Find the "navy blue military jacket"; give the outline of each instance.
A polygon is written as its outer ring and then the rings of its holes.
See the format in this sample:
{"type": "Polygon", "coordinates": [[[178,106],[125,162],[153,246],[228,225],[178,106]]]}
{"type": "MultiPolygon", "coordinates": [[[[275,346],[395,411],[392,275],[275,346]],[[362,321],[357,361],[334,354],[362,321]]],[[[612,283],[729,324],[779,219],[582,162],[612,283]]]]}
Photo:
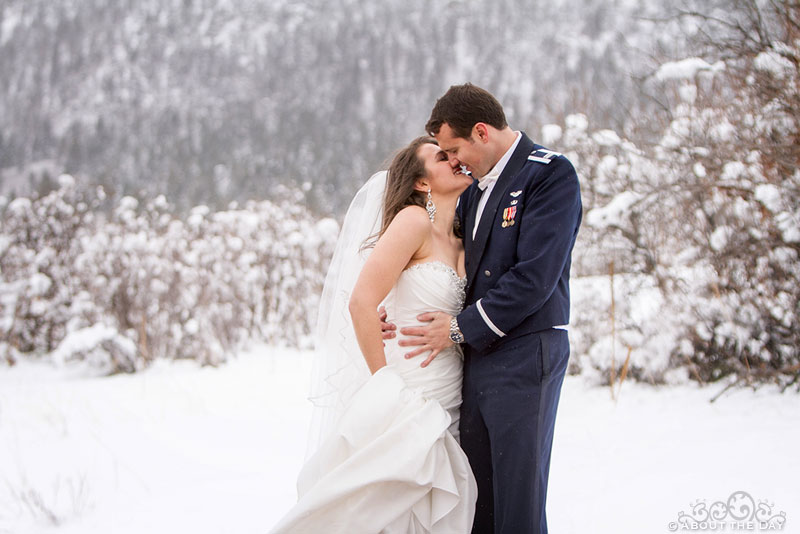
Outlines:
{"type": "Polygon", "coordinates": [[[470,350],[481,353],[526,334],[569,323],[569,276],[572,251],[582,216],[579,182],[574,168],[565,157],[533,143],[523,132],[522,137],[494,187],[484,209],[475,239],[472,237],[478,203],[482,192],[475,182],[462,194],[457,211],[464,233],[467,280],[465,308],[456,318],[470,350]]]}

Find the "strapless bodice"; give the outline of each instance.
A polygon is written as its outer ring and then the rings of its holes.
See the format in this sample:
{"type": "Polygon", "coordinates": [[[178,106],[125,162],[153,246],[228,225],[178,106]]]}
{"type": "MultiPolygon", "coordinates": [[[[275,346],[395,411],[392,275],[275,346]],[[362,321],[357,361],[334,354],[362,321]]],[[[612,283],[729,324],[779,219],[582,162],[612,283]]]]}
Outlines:
{"type": "Polygon", "coordinates": [[[421,390],[424,396],[435,399],[450,413],[453,422],[449,429],[457,437],[458,410],[461,400],[461,389],[463,361],[460,347],[454,346],[439,353],[427,367],[421,369],[420,364],[428,357],[429,351],[408,360],[403,356],[414,348],[399,346],[397,342],[400,337],[399,329],[408,326],[420,326],[426,324],[417,320],[418,315],[426,312],[441,311],[454,316],[461,311],[464,301],[466,279],[459,277],[453,268],[439,260],[416,264],[402,272],[397,282],[384,301],[389,321],[398,326],[398,337],[385,341],[385,352],[388,365],[392,366],[403,378],[409,387],[421,390]]]}
{"type": "Polygon", "coordinates": [[[388,314],[399,327],[419,324],[415,316],[428,311],[443,311],[451,315],[455,315],[460,312],[464,302],[466,279],[458,276],[455,270],[444,262],[437,260],[416,264],[402,272],[397,282],[385,300],[388,314]]]}

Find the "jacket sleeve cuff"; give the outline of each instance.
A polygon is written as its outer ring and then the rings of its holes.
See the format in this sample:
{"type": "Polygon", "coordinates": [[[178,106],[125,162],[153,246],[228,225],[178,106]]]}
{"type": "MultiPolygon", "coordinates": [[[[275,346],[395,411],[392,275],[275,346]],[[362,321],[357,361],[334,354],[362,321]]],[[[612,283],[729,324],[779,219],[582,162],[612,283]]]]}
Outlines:
{"type": "Polygon", "coordinates": [[[470,306],[462,311],[457,317],[459,328],[464,336],[466,343],[479,352],[485,350],[502,337],[506,335],[491,319],[484,310],[480,299],[475,304],[470,306]]]}

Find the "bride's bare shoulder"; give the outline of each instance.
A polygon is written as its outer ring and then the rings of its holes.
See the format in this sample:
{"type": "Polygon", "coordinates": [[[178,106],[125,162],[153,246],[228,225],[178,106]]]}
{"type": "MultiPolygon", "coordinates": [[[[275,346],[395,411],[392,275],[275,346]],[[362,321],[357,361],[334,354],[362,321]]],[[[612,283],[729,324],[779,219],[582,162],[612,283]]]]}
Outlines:
{"type": "Polygon", "coordinates": [[[429,217],[425,209],[420,206],[412,205],[414,206],[408,206],[399,211],[390,224],[389,228],[393,228],[397,230],[401,230],[405,232],[422,233],[430,232],[431,226],[429,217]]]}
{"type": "Polygon", "coordinates": [[[431,239],[431,229],[432,225],[425,209],[418,206],[408,206],[399,211],[392,220],[384,233],[380,236],[373,252],[368,261],[376,262],[375,257],[384,260],[395,258],[398,276],[401,267],[428,247],[431,239]]]}

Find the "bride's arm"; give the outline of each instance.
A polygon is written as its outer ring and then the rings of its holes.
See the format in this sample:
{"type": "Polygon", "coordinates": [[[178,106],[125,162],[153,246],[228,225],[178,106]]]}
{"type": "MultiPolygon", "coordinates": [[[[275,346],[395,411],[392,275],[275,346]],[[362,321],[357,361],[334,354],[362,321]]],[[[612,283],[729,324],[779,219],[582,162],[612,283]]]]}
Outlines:
{"type": "Polygon", "coordinates": [[[358,343],[371,373],[375,372],[386,365],[378,307],[396,282],[406,265],[425,248],[429,247],[431,225],[427,214],[423,208],[415,206],[405,208],[398,213],[376,244],[374,249],[365,263],[353,289],[349,303],[349,309],[358,343]]]}

